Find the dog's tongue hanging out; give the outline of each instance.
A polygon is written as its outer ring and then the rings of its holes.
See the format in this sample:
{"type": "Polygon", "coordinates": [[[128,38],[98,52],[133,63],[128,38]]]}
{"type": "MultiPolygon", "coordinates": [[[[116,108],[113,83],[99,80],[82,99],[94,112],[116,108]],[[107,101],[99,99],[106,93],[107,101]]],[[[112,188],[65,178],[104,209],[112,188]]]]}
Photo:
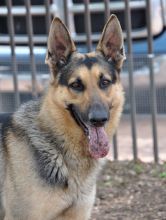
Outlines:
{"type": "Polygon", "coordinates": [[[100,158],[105,157],[108,153],[110,146],[107,134],[106,133],[104,127],[93,127],[91,126],[88,128],[89,132],[89,151],[91,156],[96,159],[100,158]]]}

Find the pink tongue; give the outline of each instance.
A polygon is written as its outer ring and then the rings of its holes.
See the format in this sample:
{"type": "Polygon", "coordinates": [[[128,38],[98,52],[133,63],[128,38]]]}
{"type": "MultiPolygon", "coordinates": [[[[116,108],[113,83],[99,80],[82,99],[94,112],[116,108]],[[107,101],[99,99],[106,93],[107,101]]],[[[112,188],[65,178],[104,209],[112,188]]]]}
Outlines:
{"type": "Polygon", "coordinates": [[[108,154],[109,148],[110,147],[108,137],[105,131],[104,127],[91,127],[93,126],[89,127],[89,151],[92,157],[96,159],[104,157],[108,154]]]}

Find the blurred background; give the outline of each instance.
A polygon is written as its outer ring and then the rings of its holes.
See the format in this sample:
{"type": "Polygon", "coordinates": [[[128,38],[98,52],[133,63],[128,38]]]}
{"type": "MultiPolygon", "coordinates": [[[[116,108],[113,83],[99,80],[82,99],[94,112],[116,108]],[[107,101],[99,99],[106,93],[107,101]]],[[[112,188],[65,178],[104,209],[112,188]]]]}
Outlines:
{"type": "Polygon", "coordinates": [[[76,43],[79,52],[87,52],[94,50],[106,21],[112,13],[116,14],[121,24],[124,34],[125,44],[127,59],[122,70],[121,77],[125,92],[126,100],[123,114],[119,129],[113,140],[113,146],[109,158],[117,160],[134,159],[136,160],[162,162],[166,160],[166,78],[166,0],[78,0],[0,0],[0,120],[1,122],[7,113],[15,111],[21,103],[41,96],[43,90],[47,85],[49,77],[49,71],[45,61],[47,39],[50,23],[54,16],[60,17],[69,29],[73,39],[76,43]]]}

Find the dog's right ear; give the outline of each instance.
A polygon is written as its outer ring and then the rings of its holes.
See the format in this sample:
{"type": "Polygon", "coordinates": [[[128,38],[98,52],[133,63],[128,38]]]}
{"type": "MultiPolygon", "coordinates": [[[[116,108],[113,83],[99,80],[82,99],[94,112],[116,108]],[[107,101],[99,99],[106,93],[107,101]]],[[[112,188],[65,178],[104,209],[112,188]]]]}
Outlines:
{"type": "Polygon", "coordinates": [[[69,32],[66,27],[58,17],[55,17],[52,22],[48,38],[48,45],[46,57],[45,61],[51,68],[53,64],[55,69],[56,69],[61,66],[65,65],[67,63],[68,59],[72,52],[76,51],[76,49],[75,45],[70,36],[69,32]]]}

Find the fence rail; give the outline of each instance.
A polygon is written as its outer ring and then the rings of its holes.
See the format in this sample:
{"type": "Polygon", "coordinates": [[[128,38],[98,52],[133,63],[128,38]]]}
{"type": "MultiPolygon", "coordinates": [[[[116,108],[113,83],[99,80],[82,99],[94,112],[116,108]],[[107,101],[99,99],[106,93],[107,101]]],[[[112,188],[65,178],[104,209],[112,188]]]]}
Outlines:
{"type": "MultiPolygon", "coordinates": [[[[95,33],[93,30],[93,22],[92,15],[101,11],[103,12],[105,22],[113,11],[118,13],[118,8],[114,1],[105,0],[98,3],[92,3],[88,0],[84,0],[82,3],[76,4],[71,0],[57,1],[53,1],[54,5],[48,0],[42,0],[44,1],[43,5],[45,9],[43,13],[45,13],[46,34],[48,34],[50,22],[54,15],[60,16],[64,21],[72,33],[73,37],[78,42],[80,38],[80,44],[81,44],[85,36],[86,38],[87,51],[91,51],[94,46],[94,39],[98,40],[99,33],[95,33]],[[82,13],[84,19],[79,21],[81,21],[80,26],[84,25],[85,35],[83,37],[83,33],[77,34],[77,28],[75,24],[75,15],[82,13]],[[57,8],[62,8],[61,12],[57,8]],[[82,12],[82,7],[84,8],[82,12]]],[[[136,105],[136,99],[134,79],[134,68],[133,39],[133,33],[138,31],[133,30],[133,11],[130,10],[134,8],[134,2],[126,0],[122,3],[120,0],[119,9],[119,14],[122,10],[125,12],[123,17],[125,21],[123,27],[126,40],[128,59],[126,66],[128,73],[130,108],[129,113],[131,117],[131,131],[132,139],[133,157],[136,161],[138,158],[137,127],[136,116],[137,112],[136,105]]],[[[154,161],[159,162],[158,138],[157,129],[157,111],[156,90],[156,86],[154,74],[154,59],[155,55],[153,52],[152,13],[151,15],[152,7],[152,1],[148,0],[147,1],[135,2],[135,8],[140,8],[145,10],[146,20],[145,22],[146,26],[142,28],[147,38],[147,43],[148,51],[146,55],[149,72],[150,92],[151,120],[152,125],[154,161]]],[[[31,73],[31,98],[38,97],[40,89],[38,87],[38,78],[43,82],[44,77],[48,78],[45,70],[38,71],[39,67],[35,52],[36,42],[37,35],[34,34],[34,29],[32,12],[31,8],[34,7],[29,0],[24,0],[24,11],[26,19],[26,29],[28,42],[26,46],[29,48],[29,55],[28,61],[24,62],[25,67],[24,72],[29,72],[29,76],[31,73]],[[31,69],[26,68],[27,63],[30,65],[31,69]],[[37,72],[41,72],[40,76],[37,72]]],[[[3,16],[7,15],[8,27],[8,36],[10,40],[11,56],[11,69],[5,78],[5,74],[1,74],[0,82],[2,77],[6,79],[12,74],[13,89],[15,108],[16,110],[21,102],[21,98],[19,86],[19,81],[18,77],[20,69],[19,63],[23,57],[19,60],[16,54],[16,44],[18,44],[17,34],[15,32],[14,17],[17,13],[13,9],[12,0],[6,0],[6,5],[0,8],[7,7],[7,13],[2,15],[3,16]]],[[[119,154],[118,149],[118,139],[116,134],[113,139],[114,151],[114,159],[118,159],[119,154]]],[[[6,60],[1,60],[0,56],[1,67],[7,67],[6,60]]],[[[6,38],[0,40],[0,44],[6,44],[6,38]]],[[[2,103],[2,94],[3,92],[0,86],[0,99],[2,103]]],[[[0,122],[3,118],[3,112],[0,108],[1,111],[0,122]]],[[[45,43],[42,47],[46,47],[45,43]]],[[[142,33],[141,28],[139,33],[142,33]]],[[[42,33],[40,37],[43,37],[42,33]]],[[[162,7],[162,0],[161,5],[162,7]]]]}

